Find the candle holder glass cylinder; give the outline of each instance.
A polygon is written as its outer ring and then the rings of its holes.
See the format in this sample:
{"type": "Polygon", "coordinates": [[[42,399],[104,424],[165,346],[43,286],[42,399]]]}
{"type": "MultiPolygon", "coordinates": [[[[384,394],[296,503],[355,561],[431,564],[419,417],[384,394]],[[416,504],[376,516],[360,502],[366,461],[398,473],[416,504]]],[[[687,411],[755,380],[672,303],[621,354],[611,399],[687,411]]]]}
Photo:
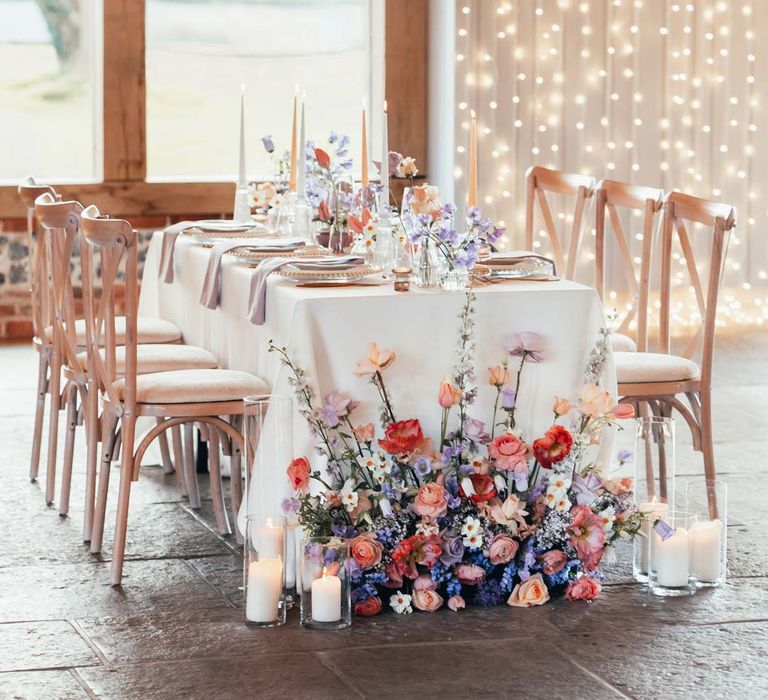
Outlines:
{"type": "Polygon", "coordinates": [[[644,582],[648,581],[649,560],[651,556],[650,538],[655,521],[663,519],[675,508],[675,425],[671,417],[639,417],[635,422],[635,448],[632,456],[635,476],[633,486],[635,502],[643,518],[640,530],[633,543],[633,574],[636,581],[644,582]]]}
{"type": "Polygon", "coordinates": [[[686,485],[686,509],[697,517],[692,525],[689,534],[691,558],[691,569],[698,587],[712,587],[721,585],[726,582],[727,560],[727,485],[723,481],[704,479],[689,481],[686,485]]]}
{"type": "Polygon", "coordinates": [[[296,192],[286,192],[283,196],[282,202],[280,204],[277,217],[276,232],[279,236],[292,236],[295,222],[296,192]]]}
{"type": "Polygon", "coordinates": [[[301,554],[301,562],[299,578],[301,582],[301,626],[314,629],[341,629],[351,625],[351,585],[347,564],[348,554],[348,545],[345,540],[334,537],[309,537],[304,539],[301,554]]]}
{"type": "Polygon", "coordinates": [[[244,562],[246,582],[249,575],[249,564],[267,559],[280,559],[282,567],[281,601],[290,602],[291,593],[295,586],[295,549],[287,545],[286,516],[282,506],[292,494],[286,472],[294,457],[292,433],[294,414],[292,397],[284,395],[265,395],[245,398],[244,403],[243,425],[245,473],[245,507],[240,509],[245,518],[239,523],[246,542],[244,562]]]}
{"type": "Polygon", "coordinates": [[[695,525],[696,517],[687,511],[671,511],[651,530],[650,539],[649,591],[654,595],[668,597],[693,595],[696,591],[696,580],[691,569],[690,531],[695,525]]]}
{"type": "Polygon", "coordinates": [[[271,517],[248,517],[244,542],[244,620],[247,625],[263,627],[275,627],[285,623],[287,606],[286,585],[286,539],[285,518],[279,515],[271,517]]]}

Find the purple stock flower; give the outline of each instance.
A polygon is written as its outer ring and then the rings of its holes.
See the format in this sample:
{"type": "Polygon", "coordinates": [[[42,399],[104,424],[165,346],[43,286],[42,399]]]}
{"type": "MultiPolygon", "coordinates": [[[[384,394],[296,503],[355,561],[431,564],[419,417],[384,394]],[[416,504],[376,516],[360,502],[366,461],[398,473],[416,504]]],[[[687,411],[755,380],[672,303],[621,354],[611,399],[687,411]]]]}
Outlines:
{"type": "Polygon", "coordinates": [[[440,562],[446,566],[451,566],[462,561],[465,549],[462,540],[462,536],[458,535],[453,530],[446,530],[441,533],[442,545],[442,553],[440,556],[440,562]]]}
{"type": "Polygon", "coordinates": [[[513,389],[502,389],[500,392],[501,405],[503,409],[511,409],[515,407],[516,403],[516,391],[513,389]]]}
{"type": "Polygon", "coordinates": [[[464,435],[472,441],[484,443],[489,441],[490,437],[486,431],[484,422],[471,418],[466,418],[463,424],[463,429],[464,435]]]}
{"type": "Polygon", "coordinates": [[[523,332],[513,334],[511,341],[506,347],[510,355],[529,359],[533,362],[540,362],[543,357],[544,342],[542,336],[533,332],[523,332]]]}
{"type": "Polygon", "coordinates": [[[284,498],[281,503],[281,508],[283,513],[287,515],[287,514],[298,513],[300,509],[301,505],[300,499],[295,498],[284,498]]]}
{"type": "Polygon", "coordinates": [[[274,143],[271,135],[267,135],[262,137],[262,142],[265,149],[268,154],[272,154],[275,149],[274,143]]]}
{"type": "Polygon", "coordinates": [[[358,532],[357,529],[350,525],[338,524],[331,524],[331,530],[334,535],[341,538],[346,539],[351,538],[357,536],[358,532]]]}

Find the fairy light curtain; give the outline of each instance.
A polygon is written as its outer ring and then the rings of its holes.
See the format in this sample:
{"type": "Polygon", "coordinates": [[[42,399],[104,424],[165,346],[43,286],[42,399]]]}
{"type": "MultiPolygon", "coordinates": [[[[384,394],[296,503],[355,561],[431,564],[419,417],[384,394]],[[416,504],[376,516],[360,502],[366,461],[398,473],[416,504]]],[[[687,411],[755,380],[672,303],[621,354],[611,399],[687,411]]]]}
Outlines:
{"type": "MultiPolygon", "coordinates": [[[[519,248],[523,243],[525,169],[534,164],[575,172],[685,192],[733,204],[738,209],[738,226],[731,240],[724,280],[726,305],[741,321],[762,322],[768,271],[767,205],[768,177],[768,140],[762,96],[768,77],[768,65],[758,37],[768,36],[768,2],[701,0],[685,3],[668,0],[467,0],[456,4],[456,192],[466,192],[465,177],[470,109],[478,115],[480,200],[485,211],[504,221],[510,232],[506,245],[519,248]]],[[[689,282],[679,269],[674,279],[684,289],[689,282]]],[[[583,263],[591,256],[588,235],[583,263]]],[[[633,240],[635,255],[640,253],[640,240],[633,240]]],[[[621,292],[621,279],[608,280],[621,292]]],[[[587,234],[593,229],[591,210],[587,234]]],[[[537,240],[543,253],[547,243],[537,240]]]]}

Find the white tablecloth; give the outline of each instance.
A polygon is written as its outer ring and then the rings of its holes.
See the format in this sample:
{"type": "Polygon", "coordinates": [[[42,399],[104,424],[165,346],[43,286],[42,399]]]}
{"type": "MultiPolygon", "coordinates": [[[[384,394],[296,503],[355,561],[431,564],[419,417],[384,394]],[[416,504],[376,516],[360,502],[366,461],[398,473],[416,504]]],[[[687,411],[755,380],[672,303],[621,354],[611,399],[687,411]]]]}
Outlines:
{"type": "MultiPolygon", "coordinates": [[[[414,288],[408,293],[395,293],[392,286],[319,288],[298,287],[273,275],[269,280],[265,324],[258,327],[246,319],[250,278],[254,270],[232,256],[224,256],[222,267],[221,304],[217,310],[208,310],[197,303],[210,251],[180,236],[175,247],[175,281],[168,285],[157,280],[162,233],[158,232],[152,239],[145,262],[139,313],[172,321],[183,331],[184,342],[210,349],[222,367],[253,372],[270,383],[274,394],[290,394],[286,372],[275,353],[268,353],[268,340],[287,346],[293,359],[306,370],[321,396],[336,390],[364,403],[355,412],[355,424],[377,420],[377,396],[367,381],[352,374],[358,359],[366,355],[369,341],[397,352],[397,362],[384,373],[398,419],[418,417],[427,436],[439,438],[440,409],[437,404],[438,385],[454,365],[459,312],[465,299],[464,294],[414,288]]],[[[525,365],[516,421],[526,440],[536,439],[551,424],[553,396],[574,397],[582,385],[585,365],[605,318],[595,290],[568,280],[552,282],[518,281],[478,288],[476,308],[477,377],[480,389],[474,417],[490,423],[493,394],[486,381],[488,368],[504,358],[504,344],[514,332],[530,331],[542,335],[546,343],[543,362],[525,365]]],[[[299,416],[295,416],[294,433],[296,455],[313,455],[311,436],[299,416]]],[[[609,357],[602,383],[615,396],[617,379],[609,357]]],[[[275,478],[284,479],[282,470],[275,478]]]]}

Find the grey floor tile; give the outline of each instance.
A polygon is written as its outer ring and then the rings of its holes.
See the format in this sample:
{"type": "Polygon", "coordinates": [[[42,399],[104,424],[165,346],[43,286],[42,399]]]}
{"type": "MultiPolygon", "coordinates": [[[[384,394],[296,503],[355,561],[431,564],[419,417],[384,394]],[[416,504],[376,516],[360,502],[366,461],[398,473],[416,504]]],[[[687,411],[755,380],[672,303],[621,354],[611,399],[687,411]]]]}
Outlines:
{"type": "Polygon", "coordinates": [[[28,623],[14,623],[0,624],[0,672],[60,668],[99,664],[99,659],[84,640],[68,622],[59,620],[28,623]]]}
{"type": "Polygon", "coordinates": [[[86,691],[71,671],[63,670],[53,671],[29,671],[0,673],[0,697],[9,700],[81,700],[87,700],[91,697],[86,691]]]}

